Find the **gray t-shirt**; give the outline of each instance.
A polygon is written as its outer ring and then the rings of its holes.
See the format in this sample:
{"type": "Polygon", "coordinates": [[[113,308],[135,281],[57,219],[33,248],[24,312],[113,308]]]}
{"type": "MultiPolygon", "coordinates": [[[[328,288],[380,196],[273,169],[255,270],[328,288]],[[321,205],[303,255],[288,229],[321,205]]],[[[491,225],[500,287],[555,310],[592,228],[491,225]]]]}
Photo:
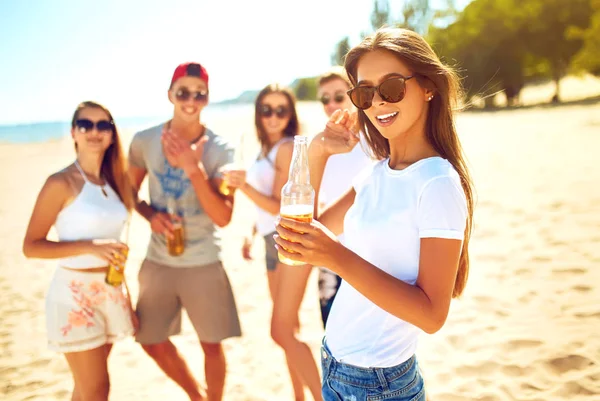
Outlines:
{"type": "MultiPolygon", "coordinates": [[[[150,203],[155,210],[166,211],[168,197],[173,196],[176,201],[178,214],[183,217],[185,241],[185,249],[183,254],[178,256],[172,256],[168,254],[165,237],[161,234],[152,233],[146,258],[152,261],[173,267],[187,267],[208,265],[218,261],[220,250],[220,240],[213,222],[203,209],[189,180],[182,169],[172,167],[164,155],[161,142],[161,136],[164,123],[143,131],[136,133],[130,145],[129,162],[132,166],[145,169],[148,175],[150,203]]],[[[205,143],[202,161],[209,178],[221,177],[220,167],[232,162],[234,150],[224,139],[214,134],[210,129],[206,129],[205,134],[209,140],[205,143]]]]}

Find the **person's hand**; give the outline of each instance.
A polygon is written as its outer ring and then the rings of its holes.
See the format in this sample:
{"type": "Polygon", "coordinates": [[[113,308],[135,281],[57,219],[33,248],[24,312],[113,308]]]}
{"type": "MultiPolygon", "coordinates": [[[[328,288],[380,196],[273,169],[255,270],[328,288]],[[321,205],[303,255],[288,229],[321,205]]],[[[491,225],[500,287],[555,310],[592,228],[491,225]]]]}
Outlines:
{"type": "Polygon", "coordinates": [[[252,255],[251,257],[252,240],[249,238],[245,238],[244,241],[242,248],[242,256],[244,260],[249,261],[253,260],[252,255]]]}
{"type": "Polygon", "coordinates": [[[295,261],[303,262],[315,266],[326,266],[334,271],[336,263],[339,259],[339,254],[344,248],[338,240],[336,236],[319,222],[315,220],[309,223],[283,218],[279,218],[276,227],[277,234],[273,235],[279,251],[283,256],[295,261]]]}
{"type": "Polygon", "coordinates": [[[223,172],[223,178],[228,186],[234,188],[239,188],[243,187],[246,181],[247,174],[245,170],[239,169],[228,169],[223,172]]]}
{"type": "Polygon", "coordinates": [[[118,264],[124,262],[125,259],[124,252],[128,250],[128,246],[125,244],[116,240],[104,239],[99,240],[93,240],[87,244],[86,253],[90,253],[106,261],[111,264],[118,264]]]}
{"type": "Polygon", "coordinates": [[[174,133],[169,129],[164,129],[161,139],[166,158],[173,167],[177,167],[183,169],[188,176],[198,169],[199,163],[201,162],[204,151],[204,147],[209,138],[205,135],[204,135],[194,143],[190,143],[185,140],[174,133]]]}
{"type": "Polygon", "coordinates": [[[358,115],[356,111],[340,110],[336,110],[329,119],[323,132],[317,135],[314,140],[321,140],[321,145],[324,152],[329,155],[345,153],[350,152],[359,141],[358,126],[358,115]]]}
{"type": "Polygon", "coordinates": [[[167,213],[156,211],[150,219],[150,225],[152,232],[164,235],[169,238],[173,238],[174,227],[173,224],[173,220],[177,221],[181,221],[181,217],[175,215],[171,215],[167,213]]]}

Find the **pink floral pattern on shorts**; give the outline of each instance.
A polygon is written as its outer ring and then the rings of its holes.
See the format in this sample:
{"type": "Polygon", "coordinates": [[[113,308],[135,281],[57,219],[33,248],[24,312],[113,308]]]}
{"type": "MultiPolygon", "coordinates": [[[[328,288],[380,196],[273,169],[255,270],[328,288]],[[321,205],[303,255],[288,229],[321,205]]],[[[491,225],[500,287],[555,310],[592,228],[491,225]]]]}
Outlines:
{"type": "Polygon", "coordinates": [[[69,287],[77,307],[70,310],[68,314],[68,324],[61,328],[62,335],[66,337],[73,328],[84,327],[91,327],[95,326],[94,318],[96,313],[95,308],[103,304],[108,300],[120,306],[125,310],[128,308],[127,300],[122,291],[107,291],[106,285],[99,281],[92,281],[86,286],[83,282],[75,280],[71,280],[69,287]]]}

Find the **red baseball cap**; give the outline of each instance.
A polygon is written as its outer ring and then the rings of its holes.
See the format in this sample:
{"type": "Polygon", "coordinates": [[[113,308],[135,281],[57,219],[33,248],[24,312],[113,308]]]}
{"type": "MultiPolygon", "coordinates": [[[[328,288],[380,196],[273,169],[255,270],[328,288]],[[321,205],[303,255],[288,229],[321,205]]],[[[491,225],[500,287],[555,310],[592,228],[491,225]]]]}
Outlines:
{"type": "Polygon", "coordinates": [[[185,76],[192,76],[197,77],[205,81],[208,86],[209,79],[208,74],[205,68],[201,64],[194,62],[187,62],[180,64],[175,70],[171,82],[171,88],[176,80],[185,76]]]}

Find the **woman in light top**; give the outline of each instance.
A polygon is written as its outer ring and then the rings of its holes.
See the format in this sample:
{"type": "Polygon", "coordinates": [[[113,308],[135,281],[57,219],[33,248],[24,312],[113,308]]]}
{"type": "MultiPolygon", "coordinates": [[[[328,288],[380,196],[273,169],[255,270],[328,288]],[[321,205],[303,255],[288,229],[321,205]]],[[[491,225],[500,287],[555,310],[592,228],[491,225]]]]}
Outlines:
{"type": "Polygon", "coordinates": [[[472,221],[472,185],[454,123],[453,110],[457,104],[459,87],[455,73],[441,62],[423,38],[412,31],[401,29],[381,29],[348,52],[345,65],[353,87],[348,93],[359,113],[336,112],[327,124],[327,128],[312,141],[309,151],[311,178],[315,190],[319,190],[325,164],[330,155],[348,151],[357,140],[356,115],[372,152],[382,160],[356,177],[352,189],[310,224],[281,219],[275,239],[283,256],[315,265],[327,266],[342,277],[343,281],[332,307],[322,347],[323,395],[326,401],[346,399],[425,400],[425,391],[415,356],[418,336],[421,332],[434,333],[444,325],[452,297],[459,296],[465,287],[469,265],[468,247],[472,221]],[[335,237],[343,230],[345,238],[343,246],[335,237]]]}
{"type": "MultiPolygon", "coordinates": [[[[261,151],[258,158],[248,171],[236,170],[225,172],[225,179],[228,185],[242,191],[257,207],[258,217],[254,230],[265,239],[265,256],[269,289],[273,304],[271,331],[272,338],[285,352],[296,400],[304,400],[304,386],[308,387],[315,400],[321,400],[319,375],[316,364],[308,346],[297,338],[299,327],[299,308],[306,289],[307,281],[311,270],[310,266],[291,267],[279,262],[273,237],[275,230],[275,221],[280,209],[280,198],[281,190],[287,180],[293,151],[293,137],[298,134],[299,124],[295,106],[295,97],[289,89],[273,84],[265,87],[258,95],[255,104],[255,124],[261,151]]],[[[246,238],[243,248],[243,256],[250,259],[251,238],[246,238]]]]}
{"type": "Polygon", "coordinates": [[[76,151],[76,162],[47,178],[35,204],[24,241],[23,252],[27,258],[57,259],[58,265],[46,296],[46,317],[49,348],[65,355],[75,382],[72,400],[108,400],[109,390],[107,360],[112,344],[116,340],[133,334],[136,322],[126,285],[112,286],[105,282],[108,265],[120,261],[127,246],[119,241],[133,203],[132,193],[126,173],[124,156],[113,119],[108,110],[97,103],[88,101],[80,104],[74,113],[71,132],[76,151]],[[58,241],[48,240],[47,235],[53,225],[58,236],[58,241]]]}
{"type": "MultiPolygon", "coordinates": [[[[354,177],[373,162],[365,152],[366,144],[356,143],[352,150],[345,153],[335,154],[328,158],[324,172],[319,193],[320,210],[326,208],[342,196],[351,188],[354,177]]],[[[354,109],[347,92],[352,86],[343,67],[339,66],[332,68],[318,79],[318,93],[325,113],[329,119],[337,109],[354,109]]],[[[322,321],[325,328],[331,307],[341,283],[341,278],[336,274],[332,272],[325,266],[319,268],[318,286],[322,321]]],[[[343,243],[343,232],[337,237],[343,243]]]]}

